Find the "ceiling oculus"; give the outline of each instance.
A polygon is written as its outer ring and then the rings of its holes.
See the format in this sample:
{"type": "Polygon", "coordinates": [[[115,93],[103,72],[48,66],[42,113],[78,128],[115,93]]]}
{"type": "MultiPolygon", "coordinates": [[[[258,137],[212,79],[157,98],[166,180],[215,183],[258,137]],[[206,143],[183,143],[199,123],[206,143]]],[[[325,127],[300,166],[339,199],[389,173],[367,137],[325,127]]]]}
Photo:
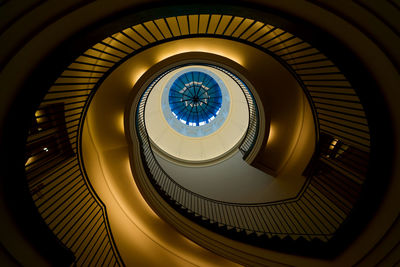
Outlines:
{"type": "Polygon", "coordinates": [[[169,106],[174,117],[184,124],[191,126],[202,126],[209,123],[214,120],[221,110],[222,102],[222,95],[221,90],[217,82],[209,75],[203,72],[197,71],[189,71],[179,76],[173,83],[169,90],[169,106]]]}

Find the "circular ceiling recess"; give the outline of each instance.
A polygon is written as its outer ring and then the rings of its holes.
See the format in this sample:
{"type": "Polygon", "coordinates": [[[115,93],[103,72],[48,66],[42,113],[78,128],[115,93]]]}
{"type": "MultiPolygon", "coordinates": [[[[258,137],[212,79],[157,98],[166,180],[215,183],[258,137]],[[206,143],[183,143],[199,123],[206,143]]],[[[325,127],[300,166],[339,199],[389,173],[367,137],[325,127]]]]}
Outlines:
{"type": "Polygon", "coordinates": [[[230,94],[223,77],[214,69],[210,67],[199,65],[192,65],[190,66],[180,67],[167,71],[168,73],[162,80],[166,82],[162,89],[161,104],[162,112],[165,120],[172,129],[183,136],[192,137],[204,137],[214,133],[224,124],[229,113],[231,101],[230,94]]]}
{"type": "Polygon", "coordinates": [[[249,110],[243,90],[237,82],[227,74],[227,70],[208,64],[196,64],[192,63],[170,68],[156,78],[146,90],[150,90],[145,108],[144,117],[148,135],[156,152],[178,162],[193,163],[209,162],[215,159],[227,156],[239,146],[246,133],[249,121],[249,110]]]}
{"type": "Polygon", "coordinates": [[[195,71],[190,71],[179,76],[173,83],[169,90],[169,106],[173,115],[180,121],[185,124],[191,126],[202,126],[214,120],[220,111],[222,104],[222,97],[221,90],[217,82],[209,75],[203,72],[195,71]]]}

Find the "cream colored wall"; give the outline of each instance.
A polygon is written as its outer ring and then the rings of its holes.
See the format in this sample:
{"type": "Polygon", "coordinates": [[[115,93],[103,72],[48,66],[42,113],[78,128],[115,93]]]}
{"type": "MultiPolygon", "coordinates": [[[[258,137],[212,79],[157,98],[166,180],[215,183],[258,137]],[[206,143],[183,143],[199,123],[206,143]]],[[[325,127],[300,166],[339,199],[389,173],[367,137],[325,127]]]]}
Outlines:
{"type": "MultiPolygon", "coordinates": [[[[312,111],[304,94],[302,108],[298,115],[302,118],[298,128],[299,135],[293,145],[293,151],[279,175],[277,177],[273,177],[247,164],[242,158],[242,154],[238,152],[231,157],[226,159],[212,166],[203,167],[193,166],[182,166],[156,155],[159,162],[162,167],[177,183],[194,192],[207,197],[217,200],[229,202],[244,203],[257,203],[282,200],[289,198],[295,197],[301,189],[306,179],[302,174],[309,162],[314,152],[315,146],[315,132],[312,111]]],[[[273,134],[269,139],[273,141],[273,134]]]]}
{"type": "Polygon", "coordinates": [[[236,148],[246,132],[249,119],[249,113],[246,100],[239,86],[228,76],[222,72],[206,66],[200,66],[218,76],[226,86],[230,100],[230,105],[228,114],[225,121],[217,131],[209,135],[202,137],[189,137],[179,133],[171,127],[165,119],[161,104],[161,100],[163,92],[168,82],[177,72],[182,71],[192,67],[184,67],[171,72],[161,79],[153,89],[148,98],[145,110],[145,116],[146,128],[149,136],[154,143],[154,145],[167,154],[178,160],[182,160],[186,162],[191,161],[198,163],[215,159],[236,148]]]}

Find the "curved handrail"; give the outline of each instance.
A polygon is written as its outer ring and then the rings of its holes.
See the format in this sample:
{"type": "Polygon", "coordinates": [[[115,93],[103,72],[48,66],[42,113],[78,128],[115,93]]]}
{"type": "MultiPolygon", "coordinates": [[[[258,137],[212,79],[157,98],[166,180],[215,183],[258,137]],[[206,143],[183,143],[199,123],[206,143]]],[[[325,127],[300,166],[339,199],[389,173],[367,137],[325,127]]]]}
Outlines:
{"type": "MultiPolygon", "coordinates": [[[[215,65],[202,63],[200,64],[217,69],[223,72],[231,77],[238,84],[246,98],[248,106],[249,112],[249,116],[251,120],[249,120],[249,125],[244,136],[245,136],[239,146],[239,150],[244,154],[247,154],[252,147],[253,147],[257,137],[258,123],[258,110],[253,96],[246,85],[236,76],[224,69],[215,65]]],[[[145,117],[145,108],[147,101],[149,95],[156,84],[166,75],[172,71],[183,66],[188,66],[194,64],[185,64],[174,67],[168,70],[154,79],[146,89],[141,96],[138,102],[137,110],[136,115],[136,123],[137,129],[142,128],[139,126],[146,128],[145,117]],[[137,123],[143,123],[143,125],[140,125],[137,123]]],[[[201,198],[208,199],[219,203],[238,205],[260,205],[258,204],[246,204],[227,202],[211,199],[198,194],[190,190],[183,187],[177,183],[167,174],[162,170],[168,178],[172,181],[178,186],[192,194],[196,195],[201,198]]],[[[146,131],[146,135],[142,135],[142,132],[138,132],[139,136],[142,140],[147,139],[148,143],[151,144],[148,134],[146,129],[146,131]]],[[[158,162],[155,158],[153,153],[151,149],[152,156],[154,157],[156,163],[161,170],[162,168],[158,162]]]]}
{"type": "MultiPolygon", "coordinates": [[[[259,203],[255,204],[233,203],[215,200],[198,194],[182,186],[175,181],[165,172],[156,159],[152,150],[150,139],[147,132],[145,118],[145,108],[148,97],[154,87],[165,75],[179,67],[179,66],[163,73],[153,80],[140,97],[136,110],[136,130],[138,135],[141,148],[141,155],[144,162],[149,179],[164,198],[177,204],[178,209],[184,209],[188,212],[200,217],[204,220],[241,231],[245,230],[254,233],[274,235],[309,236],[318,237],[324,240],[328,240],[332,233],[328,231],[320,231],[316,233],[308,233],[305,231],[293,231],[295,230],[283,231],[278,224],[272,226],[264,220],[267,214],[273,212],[274,206],[285,205],[291,203],[295,203],[297,199],[283,201],[276,203],[259,203]]],[[[243,143],[240,147],[247,153],[242,147],[251,148],[254,141],[243,143]]],[[[258,137],[252,130],[245,138],[258,137]]],[[[257,118],[256,112],[253,111],[251,116],[257,118]]],[[[248,90],[246,86],[241,86],[242,90],[248,90]]],[[[242,82],[237,77],[234,82],[242,82]]],[[[208,65],[221,70],[218,66],[208,65]]],[[[250,92],[247,97],[252,97],[250,92]]],[[[253,129],[258,129],[253,124],[253,129]]],[[[230,73],[225,70],[224,72],[230,73]]]]}
{"type": "Polygon", "coordinates": [[[226,74],[236,82],[241,89],[245,97],[248,106],[249,114],[249,122],[244,139],[239,147],[239,149],[243,155],[243,159],[246,159],[249,154],[252,150],[256,142],[258,136],[259,126],[259,110],[257,104],[253,95],[250,90],[242,80],[235,75],[228,71],[223,68],[213,65],[207,65],[219,70],[226,74]]]}

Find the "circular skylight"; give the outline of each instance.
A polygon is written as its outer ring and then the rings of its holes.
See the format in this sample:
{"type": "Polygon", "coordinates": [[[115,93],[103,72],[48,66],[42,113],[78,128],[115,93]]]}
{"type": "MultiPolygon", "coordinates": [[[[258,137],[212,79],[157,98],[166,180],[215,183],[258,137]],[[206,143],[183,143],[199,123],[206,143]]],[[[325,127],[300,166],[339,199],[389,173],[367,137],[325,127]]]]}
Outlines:
{"type": "Polygon", "coordinates": [[[192,137],[202,137],[207,136],[217,131],[225,122],[230,110],[231,105],[230,94],[225,84],[222,79],[224,76],[213,68],[201,65],[189,65],[179,67],[166,74],[158,83],[162,88],[161,103],[161,107],[164,118],[168,125],[178,133],[185,136],[192,137]]]}
{"type": "Polygon", "coordinates": [[[190,71],[192,72],[187,72],[179,76],[173,83],[169,91],[169,104],[172,114],[181,122],[190,126],[202,126],[209,123],[216,118],[220,111],[222,104],[222,95],[221,90],[217,82],[209,75],[203,72],[197,71],[190,71]]]}

